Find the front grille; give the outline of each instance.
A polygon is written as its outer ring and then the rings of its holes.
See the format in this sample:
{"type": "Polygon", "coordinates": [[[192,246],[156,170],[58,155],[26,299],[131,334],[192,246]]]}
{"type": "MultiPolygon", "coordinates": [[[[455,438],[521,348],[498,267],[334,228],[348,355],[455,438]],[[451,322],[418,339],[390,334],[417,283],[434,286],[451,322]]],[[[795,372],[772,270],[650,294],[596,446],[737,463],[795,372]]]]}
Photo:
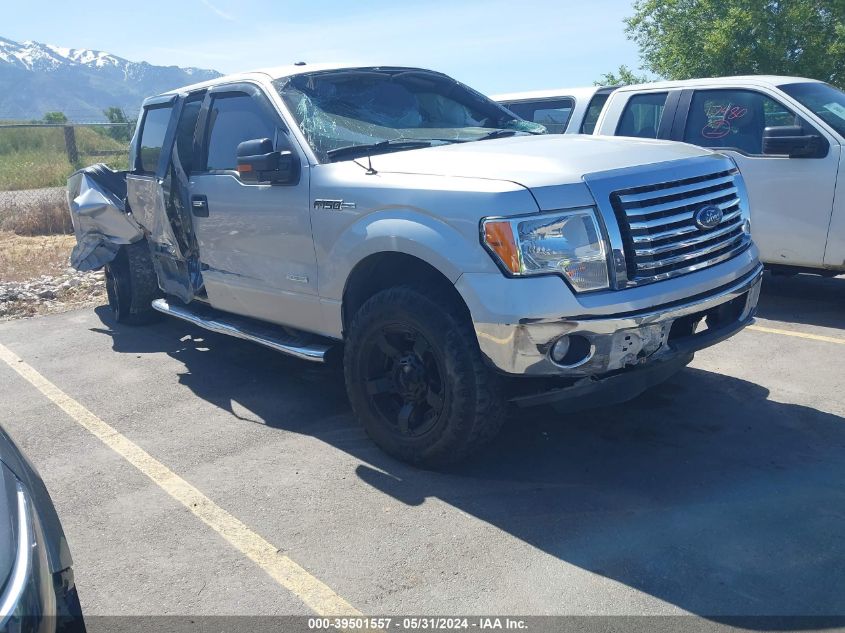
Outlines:
{"type": "Polygon", "coordinates": [[[616,191],[610,197],[621,228],[625,249],[629,284],[648,283],[680,275],[711,266],[733,257],[750,245],[750,240],[743,230],[744,219],[741,214],[739,191],[735,182],[735,172],[726,171],[703,176],[616,191]],[[695,212],[706,205],[716,205],[724,212],[721,222],[713,228],[701,229],[694,223],[695,212]]]}

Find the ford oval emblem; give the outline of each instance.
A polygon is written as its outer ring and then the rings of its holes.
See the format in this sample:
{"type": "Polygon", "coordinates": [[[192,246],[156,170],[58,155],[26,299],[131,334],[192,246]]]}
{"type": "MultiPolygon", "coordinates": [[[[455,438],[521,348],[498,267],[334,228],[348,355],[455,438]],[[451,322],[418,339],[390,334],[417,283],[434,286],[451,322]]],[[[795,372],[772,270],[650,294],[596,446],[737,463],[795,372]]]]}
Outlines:
{"type": "Polygon", "coordinates": [[[708,230],[714,228],[720,224],[723,218],[723,212],[718,206],[712,205],[705,205],[694,212],[694,221],[697,227],[702,230],[708,230]]]}

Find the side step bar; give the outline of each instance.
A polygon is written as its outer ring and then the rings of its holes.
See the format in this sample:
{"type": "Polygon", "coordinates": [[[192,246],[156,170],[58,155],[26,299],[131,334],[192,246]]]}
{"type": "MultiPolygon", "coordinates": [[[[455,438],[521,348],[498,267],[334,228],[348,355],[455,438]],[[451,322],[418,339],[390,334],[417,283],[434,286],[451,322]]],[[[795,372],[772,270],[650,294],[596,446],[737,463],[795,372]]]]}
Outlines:
{"type": "Polygon", "coordinates": [[[171,303],[166,299],[161,298],[153,301],[151,305],[157,311],[183,320],[210,331],[250,341],[288,355],[314,362],[325,362],[327,353],[333,346],[330,340],[305,333],[297,335],[290,334],[282,329],[253,319],[223,312],[201,304],[180,305],[171,303]]]}

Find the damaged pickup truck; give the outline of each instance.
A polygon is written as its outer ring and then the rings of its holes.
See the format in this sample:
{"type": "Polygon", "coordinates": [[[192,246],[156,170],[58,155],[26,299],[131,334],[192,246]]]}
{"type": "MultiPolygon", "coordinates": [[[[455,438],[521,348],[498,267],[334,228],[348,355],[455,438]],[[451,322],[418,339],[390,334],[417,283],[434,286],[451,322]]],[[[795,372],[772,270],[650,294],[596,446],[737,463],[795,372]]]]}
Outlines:
{"type": "Polygon", "coordinates": [[[662,381],[689,363],[695,351],[726,339],[751,322],[758,298],[762,271],[749,231],[749,209],[742,179],[731,159],[704,149],[662,141],[544,134],[544,127],[522,120],[476,91],[440,73],[414,68],[297,65],[221,78],[146,99],[132,144],[128,174],[97,166],[78,171],[69,181],[69,202],[78,240],[71,262],[84,271],[105,266],[109,301],[116,322],[143,323],[159,312],[316,363],[342,353],[347,390],[354,411],[375,443],[399,459],[431,466],[460,460],[499,431],[507,404],[522,406],[550,403],[563,410],[623,401],[662,381]]]}

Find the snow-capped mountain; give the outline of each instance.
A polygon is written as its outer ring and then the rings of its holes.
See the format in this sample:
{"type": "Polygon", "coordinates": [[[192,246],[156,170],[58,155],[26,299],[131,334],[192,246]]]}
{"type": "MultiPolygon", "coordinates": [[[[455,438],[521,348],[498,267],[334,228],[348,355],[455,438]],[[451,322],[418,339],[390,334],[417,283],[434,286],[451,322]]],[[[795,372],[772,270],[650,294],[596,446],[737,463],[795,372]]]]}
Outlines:
{"type": "Polygon", "coordinates": [[[217,71],[173,66],[155,66],[145,62],[135,62],[98,50],[69,48],[29,41],[20,43],[0,37],[0,119],[40,119],[47,111],[62,111],[73,121],[92,121],[103,120],[103,109],[113,106],[122,107],[129,117],[136,114],[144,97],[184,85],[220,76],[217,71]]]}

